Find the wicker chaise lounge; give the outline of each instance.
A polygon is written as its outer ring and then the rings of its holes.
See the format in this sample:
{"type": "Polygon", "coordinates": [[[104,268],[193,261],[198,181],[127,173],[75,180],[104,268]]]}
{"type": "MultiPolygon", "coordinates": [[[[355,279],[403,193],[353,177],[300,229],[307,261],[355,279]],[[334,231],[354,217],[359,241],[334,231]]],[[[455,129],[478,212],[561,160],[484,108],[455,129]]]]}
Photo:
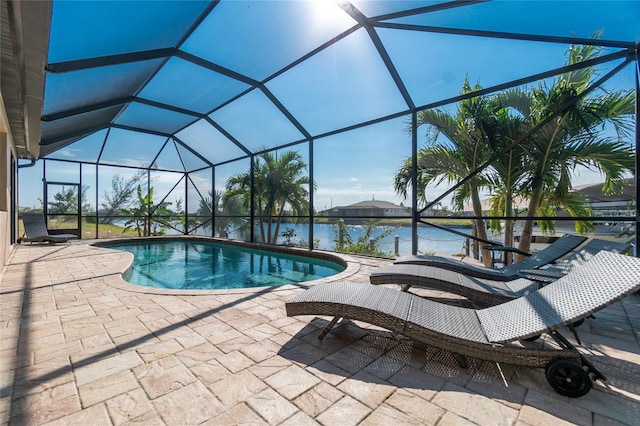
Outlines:
{"type": "Polygon", "coordinates": [[[73,234],[60,234],[52,235],[48,233],[43,213],[24,213],[22,216],[23,219],[24,229],[26,236],[19,239],[19,242],[46,242],[51,244],[67,242],[72,239],[77,239],[78,237],[73,234]]]}
{"type": "Polygon", "coordinates": [[[315,315],[335,317],[319,337],[323,338],[341,317],[363,321],[406,336],[420,342],[459,354],[484,360],[524,366],[545,368],[546,377],[552,387],[561,394],[573,397],[582,396],[591,389],[591,379],[606,379],[572,345],[556,331],[560,327],[577,321],[640,289],[640,259],[603,251],[548,286],[515,300],[480,310],[470,309],[444,304],[384,287],[361,283],[331,283],[315,285],[286,303],[287,316],[315,315]],[[530,349],[510,343],[542,333],[549,333],[559,345],[559,349],[530,349]]]}
{"type": "Polygon", "coordinates": [[[541,283],[549,283],[563,276],[573,268],[583,263],[601,251],[624,253],[632,246],[627,243],[597,239],[591,239],[577,251],[546,269],[521,270],[517,273],[523,277],[508,281],[473,277],[465,274],[437,267],[412,264],[393,264],[380,267],[370,275],[370,283],[375,284],[399,284],[404,292],[412,286],[422,286],[445,291],[465,297],[479,307],[490,306],[508,301],[520,297],[538,289],[541,283]]]}
{"type": "Polygon", "coordinates": [[[585,237],[567,234],[565,234],[545,248],[523,260],[498,269],[484,267],[471,264],[454,259],[441,256],[403,256],[397,259],[394,263],[401,264],[416,264],[437,267],[463,273],[467,275],[482,278],[506,281],[512,280],[518,277],[518,271],[524,269],[530,269],[537,268],[550,263],[564,256],[569,253],[585,241],[585,237]]]}

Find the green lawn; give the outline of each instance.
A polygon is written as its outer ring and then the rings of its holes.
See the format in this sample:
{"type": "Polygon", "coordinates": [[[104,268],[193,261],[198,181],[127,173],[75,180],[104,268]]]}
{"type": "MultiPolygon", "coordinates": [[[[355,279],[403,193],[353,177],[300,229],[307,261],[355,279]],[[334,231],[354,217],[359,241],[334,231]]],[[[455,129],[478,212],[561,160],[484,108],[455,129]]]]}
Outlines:
{"type": "MultiPolygon", "coordinates": [[[[83,220],[81,224],[82,234],[82,238],[88,239],[101,238],[135,237],[138,235],[134,228],[126,231],[124,227],[110,224],[98,224],[97,235],[96,234],[96,224],[83,220]]],[[[71,230],[75,233],[78,224],[74,221],[70,220],[65,221],[56,219],[47,224],[49,229],[66,229],[71,230]]],[[[22,220],[19,220],[18,227],[18,234],[21,238],[24,234],[24,228],[22,220]]]]}

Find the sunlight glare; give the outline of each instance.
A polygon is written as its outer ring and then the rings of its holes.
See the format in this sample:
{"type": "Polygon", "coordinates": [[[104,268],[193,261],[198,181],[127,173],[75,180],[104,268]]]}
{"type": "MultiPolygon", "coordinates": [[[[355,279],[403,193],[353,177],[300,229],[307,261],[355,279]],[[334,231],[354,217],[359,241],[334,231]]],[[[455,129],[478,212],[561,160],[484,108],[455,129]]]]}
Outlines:
{"type": "Polygon", "coordinates": [[[332,0],[311,0],[309,1],[315,27],[325,27],[329,25],[335,25],[343,22],[346,20],[353,22],[349,16],[339,7],[339,2],[332,0]]]}

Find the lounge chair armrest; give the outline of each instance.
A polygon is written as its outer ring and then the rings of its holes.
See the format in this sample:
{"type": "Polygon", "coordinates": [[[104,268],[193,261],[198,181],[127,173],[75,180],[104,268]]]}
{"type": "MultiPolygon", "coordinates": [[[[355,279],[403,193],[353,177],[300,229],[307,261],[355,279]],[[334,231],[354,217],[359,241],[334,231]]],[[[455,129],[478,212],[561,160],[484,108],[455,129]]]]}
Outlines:
{"type": "Polygon", "coordinates": [[[497,251],[515,253],[526,256],[531,256],[531,253],[525,252],[514,247],[505,246],[499,245],[485,245],[481,248],[492,251],[497,251]]]}
{"type": "Polygon", "coordinates": [[[518,271],[518,276],[540,283],[545,284],[551,283],[566,275],[560,272],[547,269],[526,269],[518,271]]]}

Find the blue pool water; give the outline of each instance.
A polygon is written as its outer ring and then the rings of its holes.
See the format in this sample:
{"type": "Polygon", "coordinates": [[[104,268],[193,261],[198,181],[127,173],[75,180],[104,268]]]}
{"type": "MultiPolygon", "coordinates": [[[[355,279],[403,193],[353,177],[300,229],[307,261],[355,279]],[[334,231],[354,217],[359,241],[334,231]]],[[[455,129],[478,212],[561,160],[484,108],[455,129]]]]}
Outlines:
{"type": "Polygon", "coordinates": [[[135,258],[131,269],[125,278],[130,283],[156,288],[201,290],[222,289],[232,289],[269,286],[278,286],[322,278],[336,274],[346,269],[341,265],[321,259],[286,254],[216,243],[184,241],[169,241],[165,242],[150,242],[128,243],[108,245],[109,248],[131,252],[135,258]]]}

